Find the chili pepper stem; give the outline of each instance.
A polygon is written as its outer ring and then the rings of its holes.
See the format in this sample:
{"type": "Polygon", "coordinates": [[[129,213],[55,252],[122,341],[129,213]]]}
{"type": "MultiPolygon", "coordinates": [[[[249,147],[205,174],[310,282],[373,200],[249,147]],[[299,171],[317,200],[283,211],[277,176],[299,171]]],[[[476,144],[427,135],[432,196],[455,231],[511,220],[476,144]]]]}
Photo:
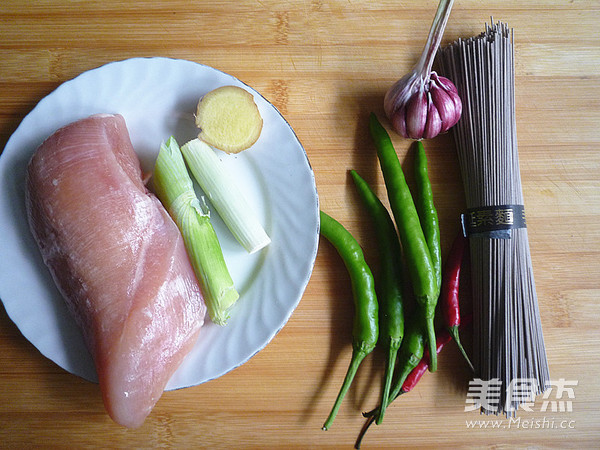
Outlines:
{"type": "MultiPolygon", "coordinates": [[[[362,413],[363,417],[367,418],[367,420],[363,426],[357,438],[355,445],[355,449],[359,449],[362,441],[364,437],[370,426],[374,423],[379,424],[376,420],[380,410],[380,405],[372,410],[367,412],[362,413]]],[[[387,407],[395,400],[400,396],[406,393],[402,388],[396,395],[395,397],[390,397],[387,403],[387,407]]]]}
{"type": "Polygon", "coordinates": [[[458,326],[451,326],[453,327],[448,327],[448,330],[450,334],[456,343],[460,351],[470,368],[473,372],[475,371],[474,367],[461,343],[459,335],[459,331],[458,326]]]}
{"type": "Polygon", "coordinates": [[[437,369],[437,348],[435,330],[433,317],[426,319],[427,337],[429,351],[430,357],[429,371],[434,373],[437,369]]]}
{"type": "Polygon", "coordinates": [[[386,402],[372,410],[363,414],[367,419],[357,438],[355,445],[355,449],[359,449],[363,438],[371,425],[374,423],[381,424],[383,418],[383,414],[387,406],[388,406],[403,393],[402,387],[404,382],[410,373],[416,366],[421,358],[415,357],[411,357],[408,364],[404,367],[397,380],[394,389],[389,396],[386,402]]]}
{"type": "Polygon", "coordinates": [[[358,349],[354,349],[352,355],[351,361],[346,374],[344,381],[329,415],[322,428],[325,431],[330,428],[336,416],[344,398],[354,378],[359,366],[368,353],[358,349]]]}
{"type": "Polygon", "coordinates": [[[377,420],[376,422],[378,425],[382,423],[383,418],[386,408],[389,403],[390,393],[397,354],[401,343],[401,339],[393,339],[390,343],[385,374],[385,379],[381,402],[381,406],[380,411],[377,415],[377,420]]]}
{"type": "MultiPolygon", "coordinates": [[[[411,361],[411,363],[404,366],[403,370],[400,372],[399,377],[396,382],[393,390],[390,395],[390,399],[387,406],[400,395],[402,388],[404,382],[410,373],[416,366],[420,360],[420,358],[414,358],[414,361],[411,361]]],[[[411,360],[413,359],[411,356],[411,360]]]]}
{"type": "Polygon", "coordinates": [[[370,426],[375,422],[375,415],[373,415],[368,417],[359,434],[355,443],[355,444],[354,448],[358,450],[359,450],[363,439],[370,426]]]}

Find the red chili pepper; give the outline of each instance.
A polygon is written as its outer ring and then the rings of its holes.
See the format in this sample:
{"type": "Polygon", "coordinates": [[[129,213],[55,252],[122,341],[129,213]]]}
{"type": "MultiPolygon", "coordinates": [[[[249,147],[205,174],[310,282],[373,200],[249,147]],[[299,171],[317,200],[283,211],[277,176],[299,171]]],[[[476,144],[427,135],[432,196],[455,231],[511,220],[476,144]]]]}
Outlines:
{"type": "Polygon", "coordinates": [[[473,366],[464,349],[460,341],[459,333],[458,329],[461,323],[459,301],[459,290],[461,266],[465,255],[465,249],[468,244],[468,240],[463,234],[459,232],[454,241],[445,266],[441,296],[443,315],[446,327],[450,335],[456,342],[461,352],[471,369],[474,370],[473,366]]]}

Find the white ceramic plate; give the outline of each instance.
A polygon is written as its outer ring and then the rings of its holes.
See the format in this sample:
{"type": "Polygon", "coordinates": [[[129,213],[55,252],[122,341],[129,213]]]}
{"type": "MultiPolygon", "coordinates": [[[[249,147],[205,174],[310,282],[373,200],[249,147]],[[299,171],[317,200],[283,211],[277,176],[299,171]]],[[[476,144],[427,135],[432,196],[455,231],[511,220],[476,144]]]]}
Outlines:
{"type": "Polygon", "coordinates": [[[314,176],[305,151],[291,128],[278,111],[258,93],[235,78],[212,68],[189,61],[161,58],[137,58],[112,63],[87,72],[63,84],[39,103],[25,118],[9,140],[0,158],[0,296],[7,312],[25,337],[44,355],[66,370],[91,381],[97,381],[95,368],[78,329],[68,312],[42,260],[28,227],[24,205],[24,174],[29,159],[39,144],[61,126],[96,113],[119,113],[125,117],[132,142],[145,170],[151,170],[161,142],[173,135],[182,144],[196,136],[193,114],[198,101],[206,92],[223,85],[238,85],[252,92],[264,120],[262,135],[252,148],[237,155],[218,154],[243,186],[249,202],[255,206],[272,243],[256,254],[248,255],[214,213],[214,223],[230,271],[240,295],[227,327],[218,327],[208,320],[195,347],[167,385],[167,389],[175,389],[199,384],[220,376],[245,362],[266,345],[285,324],[299,302],[312,272],[317,250],[319,229],[318,202],[314,176]]]}

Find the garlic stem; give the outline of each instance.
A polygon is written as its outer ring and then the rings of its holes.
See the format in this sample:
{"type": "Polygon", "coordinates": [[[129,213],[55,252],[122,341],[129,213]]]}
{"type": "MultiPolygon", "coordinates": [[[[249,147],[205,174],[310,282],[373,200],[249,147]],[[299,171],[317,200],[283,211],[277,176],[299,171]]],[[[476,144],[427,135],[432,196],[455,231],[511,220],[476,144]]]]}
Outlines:
{"type": "Polygon", "coordinates": [[[428,77],[432,69],[436,53],[440,45],[450,14],[454,0],[441,0],[432,23],[426,43],[418,63],[415,68],[416,72],[427,77],[428,77]]]}

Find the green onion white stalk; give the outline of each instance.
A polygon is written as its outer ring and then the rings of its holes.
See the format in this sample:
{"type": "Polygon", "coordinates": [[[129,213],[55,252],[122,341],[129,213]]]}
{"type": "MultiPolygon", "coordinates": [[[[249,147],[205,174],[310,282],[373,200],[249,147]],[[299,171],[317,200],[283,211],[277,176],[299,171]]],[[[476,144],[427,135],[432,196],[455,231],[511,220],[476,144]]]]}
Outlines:
{"type": "Polygon", "coordinates": [[[224,222],[238,242],[250,253],[254,253],[268,245],[271,240],[258,220],[254,210],[250,207],[236,183],[231,174],[227,172],[213,149],[207,144],[199,139],[195,139],[182,146],[181,150],[191,172],[201,188],[206,194],[224,222]]]}
{"type": "Polygon", "coordinates": [[[215,323],[219,325],[225,325],[227,321],[231,307],[235,304],[239,297],[225,262],[221,247],[214,229],[210,221],[208,208],[202,204],[196,195],[180,149],[174,138],[170,137],[166,143],[162,144],[155,165],[153,181],[157,195],[181,231],[189,257],[203,292],[210,318],[215,323]]]}

